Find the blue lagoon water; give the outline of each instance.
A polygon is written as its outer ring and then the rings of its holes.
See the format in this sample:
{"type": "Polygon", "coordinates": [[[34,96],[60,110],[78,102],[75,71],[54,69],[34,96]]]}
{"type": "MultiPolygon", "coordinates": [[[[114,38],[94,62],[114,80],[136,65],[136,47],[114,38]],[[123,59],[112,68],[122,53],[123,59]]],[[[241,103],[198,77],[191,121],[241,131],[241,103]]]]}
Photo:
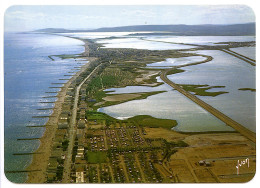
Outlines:
{"type": "MultiPolygon", "coordinates": [[[[103,112],[115,118],[120,119],[126,119],[138,115],[150,115],[157,118],[161,118],[177,120],[178,126],[173,129],[179,131],[193,132],[216,131],[234,131],[231,127],[227,126],[221,121],[193,102],[181,94],[177,91],[173,89],[168,85],[164,83],[164,84],[156,87],[142,86],[129,86],[122,88],[111,88],[104,91],[110,91],[109,94],[132,93],[158,91],[166,91],[166,92],[154,95],[149,97],[145,99],[129,101],[124,103],[119,104],[105,107],[99,109],[98,111],[103,112]]],[[[163,81],[157,76],[158,83],[163,81]]]]}
{"type": "Polygon", "coordinates": [[[148,64],[147,63],[147,67],[158,67],[156,66],[160,67],[167,66],[165,67],[172,66],[186,65],[186,64],[198,62],[206,60],[206,57],[200,56],[190,56],[188,57],[171,58],[168,58],[164,61],[148,64]]]}
{"type": "MultiPolygon", "coordinates": [[[[255,88],[255,68],[243,61],[237,58],[220,51],[205,51],[191,51],[194,53],[212,56],[213,60],[204,64],[196,65],[182,68],[185,72],[168,76],[169,79],[178,84],[198,84],[202,85],[207,84],[211,86],[225,86],[225,88],[214,88],[207,91],[226,91],[227,93],[215,97],[209,96],[197,96],[232,118],[254,132],[256,131],[256,116],[255,112],[256,106],[255,92],[238,90],[241,88],[255,88]]],[[[191,105],[176,92],[167,90],[167,92],[156,95],[137,101],[131,101],[117,105],[101,108],[98,110],[120,119],[142,114],[151,115],[160,118],[176,119],[179,125],[174,129],[181,131],[208,131],[227,130],[227,127],[205,112],[204,110],[197,107],[195,103],[191,105]],[[182,103],[177,103],[182,100],[182,103]],[[164,104],[162,99],[164,99],[164,104]]],[[[160,41],[193,44],[214,45],[219,42],[234,42],[255,41],[255,37],[249,36],[236,36],[232,37],[222,36],[218,37],[202,36],[196,37],[192,36],[186,37],[180,37],[146,37],[153,40],[159,50],[164,50],[160,41]]],[[[178,62],[178,58],[173,59],[166,59],[165,61],[148,64],[149,67],[156,66],[165,67],[174,65],[185,64],[187,59],[178,62]]],[[[249,57],[255,58],[255,47],[247,48],[233,48],[232,50],[236,51],[249,57]]],[[[128,92],[130,93],[132,88],[137,92],[143,91],[143,87],[129,87],[123,88],[112,88],[113,93],[128,92]]],[[[137,48],[128,44],[120,43],[120,47],[124,47],[137,48]]],[[[149,41],[141,41],[148,46],[146,49],[150,49],[149,41]]],[[[189,57],[191,61],[201,61],[201,60],[189,57]]],[[[199,55],[195,58],[201,58],[199,55]]],[[[116,44],[115,39],[113,45],[116,44]]],[[[151,90],[156,90],[156,87],[151,90]]],[[[111,42],[107,44],[112,44],[111,42]]],[[[151,89],[146,90],[150,91],[151,89]]]]}
{"type": "Polygon", "coordinates": [[[148,36],[150,37],[146,37],[146,38],[151,40],[168,42],[181,43],[189,44],[204,45],[212,46],[213,45],[224,45],[218,43],[229,42],[242,42],[255,41],[257,37],[253,36],[166,36],[168,37],[162,36],[148,36]]]}
{"type": "Polygon", "coordinates": [[[229,92],[215,97],[207,96],[197,96],[201,99],[214,107],[249,129],[255,132],[256,130],[256,93],[249,91],[242,91],[238,89],[243,88],[250,88],[255,89],[256,87],[255,79],[256,81],[255,67],[252,66],[244,61],[223,52],[214,50],[209,51],[205,50],[196,52],[199,54],[203,54],[208,55],[213,57],[213,60],[204,64],[202,64],[181,68],[186,71],[180,74],[169,75],[168,78],[174,82],[178,84],[189,84],[202,85],[207,84],[211,86],[225,86],[225,88],[215,88],[207,91],[224,91],[229,92]]]}
{"type": "Polygon", "coordinates": [[[256,50],[256,47],[240,47],[236,48],[231,48],[231,50],[245,56],[250,58],[256,60],[256,52],[255,54],[256,50]]]}
{"type": "MultiPolygon", "coordinates": [[[[38,103],[45,101],[53,102],[57,98],[41,98],[45,96],[57,95],[54,93],[44,93],[50,91],[58,91],[58,89],[48,88],[51,86],[57,86],[50,83],[64,83],[66,80],[58,80],[62,78],[70,78],[64,75],[79,63],[74,59],[67,59],[63,60],[59,58],[50,59],[48,56],[52,55],[73,54],[78,54],[84,51],[83,43],[81,41],[60,36],[42,34],[24,33],[5,33],[4,40],[4,72],[5,96],[4,100],[5,104],[4,113],[5,137],[5,170],[24,170],[30,163],[32,159],[31,156],[14,156],[13,153],[21,153],[32,152],[39,147],[39,141],[17,141],[17,138],[36,138],[41,137],[44,132],[44,128],[28,128],[27,125],[42,125],[46,123],[49,118],[32,118],[32,116],[48,115],[52,114],[52,110],[36,110],[42,108],[51,108],[55,104],[49,103],[38,103]]],[[[13,182],[24,182],[28,176],[24,173],[6,173],[7,178],[13,182]]]]}

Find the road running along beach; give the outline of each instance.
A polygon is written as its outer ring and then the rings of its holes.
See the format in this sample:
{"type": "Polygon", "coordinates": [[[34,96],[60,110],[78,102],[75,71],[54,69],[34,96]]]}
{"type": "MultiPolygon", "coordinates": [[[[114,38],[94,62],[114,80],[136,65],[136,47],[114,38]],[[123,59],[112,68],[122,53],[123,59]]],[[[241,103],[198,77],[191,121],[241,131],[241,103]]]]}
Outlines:
{"type": "MultiPolygon", "coordinates": [[[[96,58],[90,57],[86,57],[89,62],[88,64],[82,66],[79,72],[78,72],[63,86],[58,94],[58,99],[55,103],[55,107],[52,114],[49,119],[49,120],[46,124],[46,129],[44,135],[40,140],[41,144],[39,148],[35,153],[43,153],[40,155],[34,155],[33,158],[32,164],[28,167],[27,171],[29,172],[29,177],[27,181],[29,183],[40,183],[46,181],[46,177],[45,170],[48,165],[48,160],[50,156],[51,150],[52,142],[54,138],[55,131],[57,128],[58,119],[61,112],[62,104],[64,101],[66,93],[69,88],[71,83],[76,80],[80,73],[84,72],[88,67],[96,58]]],[[[70,161],[67,161],[71,158],[68,157],[65,163],[66,165],[64,169],[64,177],[63,183],[69,183],[70,168],[70,161]]],[[[70,141],[69,152],[68,150],[70,156],[73,145],[74,141],[73,143],[75,133],[74,126],[71,125],[71,130],[69,134],[71,140],[70,141]]],[[[167,70],[161,74],[161,78],[168,84],[173,85],[173,83],[169,83],[166,78],[167,70]]],[[[255,142],[255,137],[252,138],[245,135],[242,130],[241,134],[244,135],[252,141],[255,142]]],[[[74,104],[78,103],[77,102],[77,96],[74,100],[74,104]]],[[[210,136],[214,137],[214,133],[210,136]]],[[[97,69],[94,69],[91,74],[97,69]]],[[[176,133],[172,132],[173,136],[176,133]]],[[[210,58],[206,59],[210,61],[210,58]]],[[[77,90],[80,88],[78,86],[77,90]]]]}

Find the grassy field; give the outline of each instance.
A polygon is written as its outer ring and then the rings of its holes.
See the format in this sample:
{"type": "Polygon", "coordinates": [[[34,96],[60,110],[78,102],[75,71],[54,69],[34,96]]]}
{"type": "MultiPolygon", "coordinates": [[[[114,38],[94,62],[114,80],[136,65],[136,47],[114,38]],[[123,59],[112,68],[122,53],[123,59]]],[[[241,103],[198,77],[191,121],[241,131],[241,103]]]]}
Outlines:
{"type": "Polygon", "coordinates": [[[185,90],[191,92],[192,92],[196,95],[203,96],[210,96],[214,97],[225,93],[229,93],[224,91],[212,92],[208,92],[207,90],[214,88],[223,88],[226,86],[217,86],[201,85],[197,85],[181,84],[177,84],[180,86],[185,90]]]}
{"type": "Polygon", "coordinates": [[[105,89],[113,87],[123,87],[127,85],[135,85],[134,79],[135,77],[134,73],[132,73],[129,71],[124,71],[118,68],[112,68],[106,67],[102,72],[102,73],[91,80],[91,82],[87,85],[86,90],[87,94],[90,99],[95,99],[95,101],[90,102],[88,106],[93,107],[95,103],[101,102],[106,95],[106,92],[102,91],[105,89]]]}
{"type": "Polygon", "coordinates": [[[107,162],[107,153],[105,152],[94,152],[88,151],[86,155],[87,161],[92,164],[104,163],[107,162]]]}
{"type": "Polygon", "coordinates": [[[86,119],[89,121],[94,121],[98,123],[102,123],[104,120],[108,126],[109,125],[113,122],[117,121],[118,120],[106,114],[101,112],[91,111],[86,111],[86,119]]]}
{"type": "Polygon", "coordinates": [[[54,55],[52,56],[58,57],[62,59],[78,58],[83,57],[85,57],[81,54],[63,54],[61,55],[54,55]]]}
{"type": "Polygon", "coordinates": [[[170,129],[178,124],[176,120],[164,119],[160,119],[147,115],[141,115],[135,116],[126,120],[119,120],[112,117],[106,114],[101,112],[91,111],[87,111],[86,113],[86,117],[88,121],[103,121],[105,120],[108,124],[109,125],[117,122],[121,124],[122,123],[134,122],[138,124],[141,127],[160,128],[170,129]]]}
{"type": "Polygon", "coordinates": [[[175,68],[177,69],[172,69],[166,73],[168,74],[166,75],[170,75],[179,73],[186,72],[184,70],[180,69],[175,68]]]}
{"type": "Polygon", "coordinates": [[[170,129],[178,124],[176,120],[165,119],[161,119],[155,118],[151,116],[145,115],[139,115],[128,119],[128,121],[132,121],[136,122],[139,126],[144,127],[159,128],[159,127],[163,128],[170,129]]]}
{"type": "Polygon", "coordinates": [[[256,89],[250,88],[240,88],[237,90],[246,91],[256,92],[256,89]]]}
{"type": "MultiPolygon", "coordinates": [[[[136,98],[123,100],[117,101],[107,101],[103,104],[98,107],[102,107],[114,105],[126,102],[132,100],[136,100],[145,99],[150,96],[165,92],[166,91],[155,91],[153,92],[139,93],[141,95],[137,97],[136,98]]],[[[107,94],[106,96],[108,96],[107,94]]]]}
{"type": "MultiPolygon", "coordinates": [[[[149,96],[157,94],[164,92],[165,91],[159,91],[143,93],[140,93],[140,96],[132,99],[117,101],[106,101],[102,98],[104,98],[107,96],[111,96],[111,94],[107,94],[104,90],[105,89],[115,87],[124,87],[128,85],[139,85],[134,80],[136,74],[128,71],[123,71],[119,68],[115,69],[106,68],[102,74],[98,76],[91,80],[86,89],[87,92],[90,99],[95,99],[94,101],[90,101],[88,102],[89,106],[90,107],[94,110],[97,110],[98,108],[118,104],[132,100],[143,99],[147,98],[149,96]],[[98,103],[100,104],[98,105],[94,105],[98,103]],[[104,102],[102,103],[99,102],[104,102]]],[[[147,81],[150,83],[154,83],[156,80],[154,75],[150,80],[147,81]]]]}

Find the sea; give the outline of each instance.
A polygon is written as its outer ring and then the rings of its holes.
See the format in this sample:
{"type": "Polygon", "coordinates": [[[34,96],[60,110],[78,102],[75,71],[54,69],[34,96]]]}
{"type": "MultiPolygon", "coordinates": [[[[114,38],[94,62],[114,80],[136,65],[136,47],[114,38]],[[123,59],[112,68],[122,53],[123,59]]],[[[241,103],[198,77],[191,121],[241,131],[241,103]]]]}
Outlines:
{"type": "MultiPolygon", "coordinates": [[[[62,84],[52,84],[55,83],[63,83],[67,81],[58,79],[68,79],[68,72],[80,63],[87,63],[87,60],[64,59],[54,56],[57,55],[72,54],[77,55],[85,51],[82,41],[62,36],[36,33],[5,33],[4,36],[4,120],[4,132],[5,136],[4,141],[4,167],[5,171],[19,171],[23,170],[31,163],[32,155],[13,155],[19,153],[30,153],[36,150],[40,144],[38,140],[26,140],[28,141],[16,140],[22,138],[38,138],[42,136],[45,128],[41,127],[32,128],[26,126],[38,126],[43,125],[47,122],[48,118],[33,118],[33,116],[47,116],[51,114],[53,110],[39,110],[37,109],[51,108],[55,105],[52,103],[40,103],[43,102],[53,102],[58,98],[54,97],[58,93],[45,93],[59,91],[59,88],[50,88],[48,87],[62,86],[62,84]],[[43,98],[48,96],[53,96],[53,98],[43,98]]],[[[18,183],[27,181],[27,173],[6,173],[6,176],[10,181],[18,183]]]]}

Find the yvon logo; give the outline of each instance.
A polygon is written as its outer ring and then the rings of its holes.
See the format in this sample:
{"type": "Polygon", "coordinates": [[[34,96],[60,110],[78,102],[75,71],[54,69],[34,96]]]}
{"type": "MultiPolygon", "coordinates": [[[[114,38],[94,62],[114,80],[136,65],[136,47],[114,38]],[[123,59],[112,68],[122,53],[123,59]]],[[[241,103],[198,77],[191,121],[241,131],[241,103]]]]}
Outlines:
{"type": "Polygon", "coordinates": [[[239,161],[238,159],[236,167],[237,169],[237,175],[239,175],[239,169],[242,165],[246,165],[246,163],[249,169],[249,160],[247,157],[245,160],[239,161]]]}

